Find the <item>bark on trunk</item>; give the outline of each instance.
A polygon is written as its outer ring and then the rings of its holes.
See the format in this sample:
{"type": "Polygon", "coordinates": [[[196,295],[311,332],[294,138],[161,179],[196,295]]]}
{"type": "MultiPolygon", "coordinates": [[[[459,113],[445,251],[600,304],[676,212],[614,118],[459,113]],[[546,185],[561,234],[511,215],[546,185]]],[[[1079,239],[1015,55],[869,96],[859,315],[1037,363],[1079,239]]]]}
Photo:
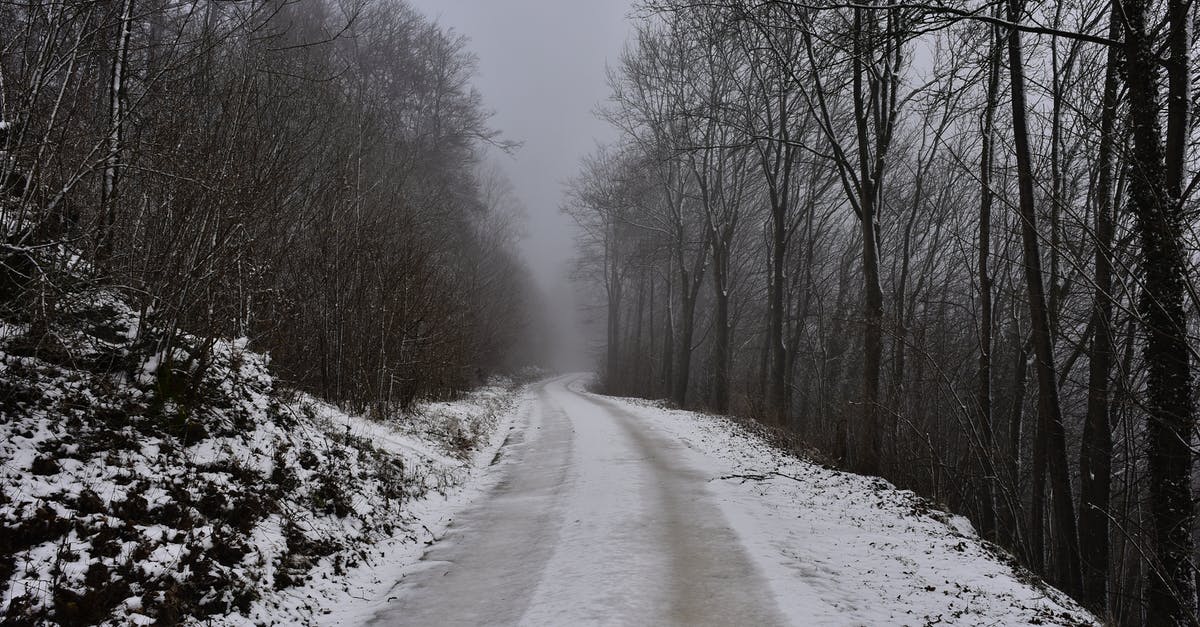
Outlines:
{"type": "Polygon", "coordinates": [[[606,364],[606,385],[610,392],[619,393],[621,384],[619,377],[619,369],[620,365],[619,358],[621,329],[620,324],[620,286],[618,285],[609,289],[608,305],[607,347],[606,364]]]}
{"type": "Polygon", "coordinates": [[[1013,374],[1014,380],[1010,392],[1012,404],[1010,410],[1008,433],[1009,438],[1008,447],[1009,456],[1006,460],[1006,477],[1014,498],[1009,500],[1011,527],[1008,531],[1011,545],[1025,552],[1027,563],[1032,563],[1032,555],[1027,542],[1021,535],[1022,514],[1020,497],[1021,491],[1020,471],[1021,463],[1021,444],[1024,419],[1024,407],[1029,349],[1029,342],[1023,339],[1018,320],[1014,317],[1011,339],[1013,344],[1019,347],[1015,353],[1015,360],[1013,374]]]}
{"type": "MultiPolygon", "coordinates": [[[[859,218],[863,249],[862,258],[864,286],[863,315],[864,315],[862,401],[863,423],[861,427],[860,440],[862,444],[856,466],[862,474],[878,475],[883,464],[882,441],[883,436],[879,418],[880,382],[882,367],[882,323],[884,314],[882,290],[879,275],[879,251],[876,222],[876,199],[881,171],[873,162],[873,158],[883,158],[870,150],[867,112],[867,98],[881,99],[879,95],[880,86],[873,84],[869,95],[864,88],[864,38],[863,9],[855,9],[854,67],[853,87],[855,114],[859,147],[859,218]]],[[[886,151],[886,145],[875,145],[875,152],[886,151]]]]}
{"type": "MultiPolygon", "coordinates": [[[[879,279],[879,262],[872,207],[872,220],[862,222],[864,242],[863,266],[865,283],[864,308],[866,327],[864,335],[863,412],[863,439],[865,446],[858,465],[862,473],[872,475],[879,473],[883,463],[882,440],[883,433],[880,427],[879,413],[880,379],[882,367],[882,343],[883,297],[879,279]]],[[[864,217],[868,214],[864,205],[864,217]]]]}
{"type": "Polygon", "coordinates": [[[620,363],[621,325],[620,313],[622,301],[621,261],[618,250],[620,243],[615,225],[608,225],[608,240],[605,244],[605,274],[607,305],[607,342],[605,384],[608,390],[613,393],[620,393],[622,384],[619,374],[620,363]]]}
{"type": "Polygon", "coordinates": [[[1187,3],[1182,0],[1168,2],[1168,120],[1165,152],[1161,141],[1158,103],[1156,43],[1147,33],[1148,6],[1146,0],[1129,0],[1123,3],[1126,20],[1126,82],[1129,88],[1130,116],[1133,130],[1132,173],[1130,180],[1130,208],[1136,218],[1144,280],[1140,307],[1146,339],[1144,354],[1147,368],[1148,458],[1155,563],[1149,576],[1146,603],[1148,625],[1191,624],[1195,618],[1195,581],[1192,573],[1194,505],[1191,498],[1191,440],[1194,416],[1190,395],[1191,374],[1186,329],[1182,199],[1182,177],[1187,136],[1189,86],[1188,74],[1189,36],[1187,3]]]}
{"type": "Polygon", "coordinates": [[[713,410],[718,413],[727,413],[729,409],[730,363],[729,299],[727,281],[723,265],[726,253],[714,248],[714,302],[715,306],[713,367],[714,370],[713,410]]]}
{"type": "Polygon", "coordinates": [[[690,381],[690,372],[696,303],[705,272],[709,242],[706,237],[700,247],[691,269],[687,269],[682,262],[683,249],[680,247],[680,277],[681,289],[680,332],[676,347],[676,356],[675,377],[672,390],[672,399],[678,407],[686,407],[688,389],[690,381]]]}
{"type": "Polygon", "coordinates": [[[786,192],[773,200],[771,232],[772,248],[769,303],[768,341],[770,363],[768,381],[768,414],[777,426],[785,423],[788,410],[786,406],[786,349],[784,337],[785,294],[786,228],[786,192]]]}
{"type": "Polygon", "coordinates": [[[118,194],[124,147],[124,130],[126,113],[127,87],[126,77],[130,39],[132,28],[134,0],[123,0],[121,13],[117,44],[113,60],[109,96],[109,126],[100,202],[102,222],[98,252],[101,260],[106,261],[111,257],[114,245],[116,222],[116,211],[115,202],[118,194]]]}
{"type": "MultiPolygon", "coordinates": [[[[1039,395],[1039,423],[1040,439],[1046,447],[1047,463],[1052,501],[1053,525],[1055,532],[1056,581],[1066,593],[1078,596],[1081,592],[1079,546],[1074,507],[1067,465],[1065,434],[1057,390],[1057,375],[1051,338],[1037,229],[1032,165],[1026,120],[1023,62],[1020,33],[1015,29],[1009,29],[1008,41],[1014,140],[1018,170],[1019,206],[1022,222],[1023,258],[1026,274],[1039,395]]],[[[1012,23],[1020,20],[1020,0],[1008,0],[1008,17],[1012,23]]]]}
{"type": "Polygon", "coordinates": [[[664,395],[670,394],[673,388],[675,356],[674,348],[675,336],[674,306],[672,294],[673,284],[672,274],[668,272],[668,277],[666,289],[666,303],[664,309],[665,325],[663,343],[662,361],[663,365],[662,371],[661,388],[664,395]]]}
{"type": "Polygon", "coordinates": [[[672,393],[673,402],[681,408],[686,406],[688,386],[689,386],[692,345],[694,326],[695,298],[685,293],[682,300],[680,314],[679,337],[675,347],[676,353],[675,378],[673,382],[672,393]]]}
{"type": "Polygon", "coordinates": [[[995,451],[992,422],[992,369],[991,360],[993,340],[993,327],[992,280],[989,265],[991,242],[991,212],[993,201],[991,186],[994,123],[999,81],[1001,44],[998,30],[993,28],[987,88],[987,101],[983,117],[980,165],[980,183],[981,197],[979,218],[978,265],[980,324],[977,396],[980,429],[982,434],[982,469],[985,475],[982,482],[980,526],[983,537],[996,540],[996,521],[994,496],[995,464],[995,451]]]}
{"type": "MultiPolygon", "coordinates": [[[[1083,573],[1083,603],[1103,616],[1107,614],[1107,585],[1109,557],[1109,507],[1113,443],[1109,417],[1110,405],[1109,379],[1113,363],[1112,314],[1113,304],[1111,295],[1113,282],[1112,251],[1114,224],[1112,200],[1112,165],[1117,96],[1118,53],[1116,47],[1109,47],[1102,104],[1097,166],[1098,170],[1095,195],[1096,217],[1095,290],[1091,317],[1094,334],[1089,361],[1089,388],[1087,410],[1082,436],[1080,459],[1081,491],[1079,518],[1080,544],[1089,549],[1081,554],[1083,573]]],[[[1109,38],[1120,38],[1119,15],[1115,5],[1110,19],[1109,38]]]]}

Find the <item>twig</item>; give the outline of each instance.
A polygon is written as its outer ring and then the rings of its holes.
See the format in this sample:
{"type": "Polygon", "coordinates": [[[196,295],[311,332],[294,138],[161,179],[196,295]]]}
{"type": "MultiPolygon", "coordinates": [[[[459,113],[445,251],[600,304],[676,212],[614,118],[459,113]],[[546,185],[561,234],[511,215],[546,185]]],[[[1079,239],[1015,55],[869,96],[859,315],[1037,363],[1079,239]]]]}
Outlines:
{"type": "Polygon", "coordinates": [[[763,474],[752,473],[744,474],[732,474],[719,477],[720,480],[737,479],[742,479],[742,483],[748,480],[762,481],[774,476],[780,477],[799,482],[805,482],[801,478],[776,471],[771,471],[763,474]]]}

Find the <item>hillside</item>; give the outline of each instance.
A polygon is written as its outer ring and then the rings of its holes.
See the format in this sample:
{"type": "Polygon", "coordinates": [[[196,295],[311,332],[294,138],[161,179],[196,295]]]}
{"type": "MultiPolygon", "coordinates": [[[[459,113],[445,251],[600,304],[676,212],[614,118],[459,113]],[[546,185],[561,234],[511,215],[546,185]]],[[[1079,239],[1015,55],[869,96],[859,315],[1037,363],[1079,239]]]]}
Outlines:
{"type": "Polygon", "coordinates": [[[512,416],[518,387],[501,382],[453,403],[426,404],[379,422],[351,414],[280,385],[271,374],[268,357],[247,350],[245,340],[204,340],[180,333],[166,339],[140,326],[140,317],[112,292],[88,289],[56,303],[57,314],[48,328],[21,321],[3,323],[0,340],[0,620],[4,625],[165,624],[202,621],[206,624],[308,624],[342,599],[352,584],[346,573],[384,559],[376,545],[387,540],[391,555],[406,547],[417,555],[429,532],[413,512],[420,503],[443,500],[489,459],[512,416]]]}

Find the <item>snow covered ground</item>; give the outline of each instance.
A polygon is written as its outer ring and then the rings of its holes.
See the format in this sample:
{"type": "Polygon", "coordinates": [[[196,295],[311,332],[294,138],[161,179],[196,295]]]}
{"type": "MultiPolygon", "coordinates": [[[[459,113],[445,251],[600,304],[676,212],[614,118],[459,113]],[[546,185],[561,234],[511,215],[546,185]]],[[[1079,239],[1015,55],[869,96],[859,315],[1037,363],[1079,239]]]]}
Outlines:
{"type": "Polygon", "coordinates": [[[781,453],[767,444],[763,438],[722,417],[665,409],[637,399],[605,400],[631,413],[648,432],[683,444],[687,458],[709,475],[709,488],[720,509],[768,581],[781,610],[795,625],[1096,625],[1098,621],[1061,592],[1037,580],[993,548],[984,546],[967,519],[942,512],[909,491],[896,489],[881,479],[832,470],[781,453]]]}
{"type": "Polygon", "coordinates": [[[306,395],[277,389],[266,356],[247,350],[245,341],[217,341],[204,361],[191,359],[200,340],[180,333],[167,353],[160,339],[140,328],[139,316],[114,295],[100,291],[64,303],[63,322],[39,338],[20,325],[0,326],[0,623],[16,625],[156,624],[285,625],[358,622],[357,607],[368,606],[395,582],[392,568],[416,561],[456,507],[478,492],[476,476],[490,465],[522,406],[520,388],[507,382],[482,388],[453,403],[425,403],[381,422],[350,414],[306,395]]]}
{"type": "Polygon", "coordinates": [[[978,540],[968,523],[880,480],[829,470],[771,448],[763,438],[726,419],[586,393],[587,376],[570,375],[524,388],[486,387],[455,403],[427,403],[395,420],[380,422],[354,416],[309,397],[275,391],[265,360],[238,342],[220,342],[196,386],[208,399],[190,413],[155,400],[164,380],[158,363],[147,359],[133,383],[77,364],[111,355],[127,355],[137,318],[114,301],[87,315],[101,326],[67,339],[72,362],[24,356],[20,341],[0,339],[0,384],[8,391],[0,408],[0,480],[0,618],[15,624],[398,625],[933,625],[1091,625],[1097,622],[1063,595],[1022,573],[978,540]]]}
{"type": "Polygon", "coordinates": [[[524,440],[507,449],[492,491],[464,510],[419,564],[407,569],[370,624],[379,625],[658,625],[1094,625],[1096,620],[1063,595],[1025,575],[980,542],[966,520],[938,511],[909,492],[896,490],[881,480],[829,470],[774,450],[760,437],[723,418],[664,409],[645,402],[586,394],[586,377],[571,375],[537,387],[524,440]]]}
{"type": "MultiPolygon", "coordinates": [[[[393,587],[422,558],[428,547],[441,538],[459,510],[486,493],[494,486],[498,476],[493,467],[505,443],[519,424],[526,420],[532,406],[520,395],[515,398],[499,388],[483,388],[464,401],[449,403],[433,403],[423,406],[418,415],[438,421],[455,416],[464,424],[479,424],[479,409],[503,398],[502,411],[495,412],[495,423],[485,425],[480,444],[464,460],[446,455],[427,437],[407,435],[392,427],[329,410],[330,420],[346,425],[351,432],[371,440],[390,454],[411,464],[422,464],[447,472],[440,486],[405,504],[400,533],[379,540],[361,553],[362,559],[350,568],[339,567],[336,561],[326,560],[311,571],[304,583],[263,599],[245,616],[226,617],[230,625],[359,625],[368,621],[390,599],[393,587]]],[[[428,433],[431,426],[419,423],[414,427],[410,422],[407,430],[428,433]]]]}

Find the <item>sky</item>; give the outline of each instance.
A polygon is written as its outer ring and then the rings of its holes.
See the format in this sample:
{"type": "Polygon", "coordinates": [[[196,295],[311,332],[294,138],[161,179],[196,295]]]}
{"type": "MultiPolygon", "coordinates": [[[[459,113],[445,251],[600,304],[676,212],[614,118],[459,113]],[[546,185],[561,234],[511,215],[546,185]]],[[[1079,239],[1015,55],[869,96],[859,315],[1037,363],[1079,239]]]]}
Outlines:
{"type": "Polygon", "coordinates": [[[586,322],[593,317],[580,311],[578,297],[567,278],[574,252],[573,221],[559,212],[564,198],[564,184],[576,174],[581,160],[599,144],[614,140],[618,133],[593,113],[608,98],[607,67],[615,64],[632,28],[627,18],[633,0],[408,0],[413,6],[443,26],[469,38],[468,48],[478,57],[478,75],[475,82],[493,116],[492,125],[508,139],[523,143],[514,156],[496,155],[496,164],[511,181],[518,200],[526,209],[528,220],[522,251],[544,296],[551,336],[548,343],[555,348],[552,366],[563,371],[591,368],[592,343],[587,339],[598,332],[586,322]]]}
{"type": "Polygon", "coordinates": [[[569,219],[558,212],[563,200],[563,184],[577,172],[580,159],[594,149],[597,143],[613,139],[617,133],[593,115],[596,107],[607,98],[606,65],[615,63],[630,30],[627,16],[632,0],[408,0],[413,6],[442,25],[470,38],[469,49],[477,55],[479,74],[475,82],[488,108],[494,111],[493,126],[507,138],[524,143],[514,157],[498,157],[499,165],[512,181],[517,196],[528,212],[528,234],[522,250],[543,290],[557,289],[574,249],[569,219]]]}

